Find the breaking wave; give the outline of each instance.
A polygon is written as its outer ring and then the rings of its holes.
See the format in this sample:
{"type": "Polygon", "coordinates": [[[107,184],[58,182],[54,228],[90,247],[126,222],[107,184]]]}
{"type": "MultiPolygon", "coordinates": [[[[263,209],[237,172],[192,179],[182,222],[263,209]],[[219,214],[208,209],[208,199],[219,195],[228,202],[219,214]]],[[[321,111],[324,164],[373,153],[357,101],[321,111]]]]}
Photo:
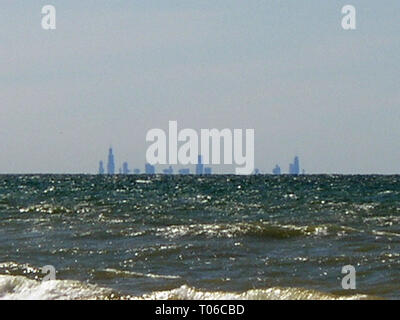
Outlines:
{"type": "Polygon", "coordinates": [[[373,299],[373,297],[364,295],[340,296],[299,288],[279,288],[257,289],[247,291],[240,293],[233,292],[203,291],[184,285],[175,289],[155,292],[139,296],[120,295],[111,289],[98,287],[97,285],[85,284],[78,281],[64,280],[55,280],[42,282],[21,276],[0,275],[0,299],[3,300],[356,300],[373,299]]]}
{"type": "Polygon", "coordinates": [[[41,281],[34,280],[21,276],[0,275],[0,299],[5,300],[91,300],[112,298],[113,296],[112,290],[98,287],[94,285],[84,284],[78,281],[63,280],[41,281]]]}
{"type": "Polygon", "coordinates": [[[373,298],[365,295],[342,296],[338,296],[321,292],[299,288],[280,288],[276,287],[264,289],[255,289],[243,292],[244,293],[228,292],[212,292],[199,290],[184,285],[176,289],[165,291],[156,292],[148,295],[144,295],[141,299],[156,300],[356,300],[371,299],[373,298]]]}

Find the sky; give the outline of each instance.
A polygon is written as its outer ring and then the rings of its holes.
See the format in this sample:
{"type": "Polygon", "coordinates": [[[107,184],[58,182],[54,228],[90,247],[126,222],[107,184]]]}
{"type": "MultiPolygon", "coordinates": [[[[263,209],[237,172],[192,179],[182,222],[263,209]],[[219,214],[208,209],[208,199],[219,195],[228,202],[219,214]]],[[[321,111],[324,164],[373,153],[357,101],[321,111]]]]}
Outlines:
{"type": "MultiPolygon", "coordinates": [[[[275,164],[280,164],[284,173],[295,155],[300,156],[300,165],[307,173],[380,174],[400,174],[400,18],[400,2],[396,0],[377,1],[363,0],[333,1],[309,0],[196,0],[123,0],[46,0],[2,0],[0,18],[0,173],[97,173],[99,159],[106,161],[109,145],[113,146],[118,168],[126,160],[131,168],[143,169],[147,150],[146,133],[153,128],[168,129],[168,122],[176,119],[179,128],[255,129],[255,166],[263,172],[270,173],[275,164]],[[346,30],[341,28],[342,6],[352,4],[357,9],[357,30],[346,30]],[[57,11],[57,30],[41,29],[42,7],[48,4],[54,5],[57,11]]],[[[219,173],[234,171],[228,165],[212,168],[219,173]]]]}

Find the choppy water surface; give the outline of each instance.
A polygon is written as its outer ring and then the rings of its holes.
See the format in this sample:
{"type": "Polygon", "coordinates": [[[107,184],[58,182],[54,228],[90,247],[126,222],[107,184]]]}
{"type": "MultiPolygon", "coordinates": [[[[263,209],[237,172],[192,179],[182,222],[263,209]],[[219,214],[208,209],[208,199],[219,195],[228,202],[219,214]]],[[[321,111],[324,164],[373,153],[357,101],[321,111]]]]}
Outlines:
{"type": "Polygon", "coordinates": [[[190,299],[267,299],[400,298],[400,176],[203,176],[88,176],[48,175],[44,176],[0,176],[0,298],[73,299],[106,298],[190,299]],[[342,267],[349,264],[355,266],[357,271],[357,291],[341,290],[342,267]],[[56,268],[58,281],[41,282],[40,267],[51,264],[56,268]]]}

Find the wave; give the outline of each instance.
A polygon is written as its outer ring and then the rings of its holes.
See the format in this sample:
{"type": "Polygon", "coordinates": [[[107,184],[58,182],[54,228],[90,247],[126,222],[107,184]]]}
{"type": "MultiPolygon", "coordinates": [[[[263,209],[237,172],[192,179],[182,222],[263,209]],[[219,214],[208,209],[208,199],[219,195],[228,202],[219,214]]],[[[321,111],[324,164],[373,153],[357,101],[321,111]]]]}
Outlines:
{"type": "Polygon", "coordinates": [[[41,269],[35,267],[27,263],[21,264],[11,261],[10,262],[6,262],[0,263],[0,274],[19,276],[26,276],[33,279],[37,279],[39,274],[41,274],[41,269]]]}
{"type": "Polygon", "coordinates": [[[18,209],[20,213],[34,213],[53,214],[66,214],[71,213],[73,212],[69,209],[63,206],[57,206],[50,204],[41,204],[37,205],[33,205],[28,207],[18,209]]]}
{"type": "Polygon", "coordinates": [[[0,275],[0,299],[3,300],[366,300],[374,299],[374,297],[363,295],[341,296],[310,290],[299,288],[279,288],[255,289],[239,293],[235,292],[211,291],[203,291],[184,285],[175,289],[163,291],[159,291],[139,296],[121,295],[111,289],[99,287],[95,285],[87,284],[78,281],[66,280],[55,280],[43,282],[26,278],[22,276],[0,275]]]}
{"type": "Polygon", "coordinates": [[[180,279],[180,276],[168,275],[162,275],[149,273],[145,273],[135,272],[123,270],[118,270],[110,268],[105,269],[101,270],[95,272],[95,276],[101,279],[105,279],[106,278],[110,279],[114,278],[127,277],[139,278],[144,277],[144,278],[163,279],[180,279]]]}
{"type": "Polygon", "coordinates": [[[362,300],[372,299],[374,298],[366,295],[341,296],[324,293],[318,291],[299,288],[282,288],[276,287],[264,289],[255,289],[243,292],[243,293],[215,291],[216,292],[203,291],[183,285],[179,288],[171,290],[156,292],[142,296],[141,299],[150,300],[362,300]]]}
{"type": "Polygon", "coordinates": [[[94,285],[84,284],[78,281],[64,280],[41,281],[29,279],[25,277],[21,276],[0,275],[0,299],[5,300],[85,300],[106,299],[113,296],[112,290],[98,287],[94,285]]]}
{"type": "Polygon", "coordinates": [[[290,225],[281,225],[264,222],[249,223],[245,222],[238,223],[212,224],[174,225],[156,228],[155,233],[157,236],[161,236],[169,238],[176,238],[188,236],[201,236],[223,238],[232,238],[240,236],[246,236],[263,238],[282,239],[309,236],[326,236],[332,234],[343,234],[356,231],[355,229],[343,226],[331,225],[302,226],[290,225]]]}

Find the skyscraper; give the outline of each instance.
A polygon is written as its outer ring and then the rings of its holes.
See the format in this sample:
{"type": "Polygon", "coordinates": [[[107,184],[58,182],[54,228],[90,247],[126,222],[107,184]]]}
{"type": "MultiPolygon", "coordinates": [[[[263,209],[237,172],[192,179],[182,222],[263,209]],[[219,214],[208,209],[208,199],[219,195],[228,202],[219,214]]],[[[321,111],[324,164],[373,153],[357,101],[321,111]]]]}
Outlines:
{"type": "Polygon", "coordinates": [[[293,170],[294,168],[294,174],[299,175],[300,173],[299,157],[298,159],[297,155],[294,160],[293,167],[294,165],[293,170]]]}
{"type": "Polygon", "coordinates": [[[300,173],[300,169],[299,160],[298,156],[296,156],[293,163],[289,164],[289,174],[295,175],[299,175],[300,173]]]}
{"type": "Polygon", "coordinates": [[[128,164],[129,163],[125,162],[123,164],[122,170],[122,174],[126,175],[130,173],[129,166],[128,168],[128,164]]]}
{"type": "Polygon", "coordinates": [[[281,169],[279,165],[277,164],[273,170],[272,171],[273,174],[276,175],[280,175],[281,173],[281,169]]]}
{"type": "Polygon", "coordinates": [[[103,161],[100,161],[99,164],[99,168],[98,172],[101,176],[102,175],[105,173],[103,162],[103,161]]]}
{"type": "Polygon", "coordinates": [[[113,151],[111,147],[110,146],[108,157],[107,170],[107,174],[112,175],[115,173],[115,167],[113,151]]]}
{"type": "Polygon", "coordinates": [[[204,166],[202,163],[202,157],[200,154],[198,157],[198,162],[196,166],[196,175],[201,175],[203,174],[204,166]]]}

